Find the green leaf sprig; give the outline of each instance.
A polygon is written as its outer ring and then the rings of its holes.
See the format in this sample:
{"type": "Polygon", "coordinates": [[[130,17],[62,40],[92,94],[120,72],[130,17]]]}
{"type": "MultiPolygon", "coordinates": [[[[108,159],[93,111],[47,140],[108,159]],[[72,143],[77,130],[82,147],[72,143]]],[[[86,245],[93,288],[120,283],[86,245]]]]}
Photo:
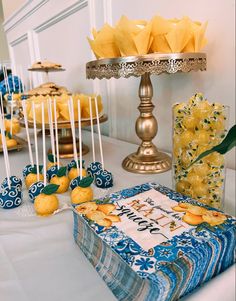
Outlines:
{"type": "Polygon", "coordinates": [[[89,187],[92,183],[94,179],[92,177],[88,176],[89,177],[82,178],[79,183],[78,186],[82,187],[83,188],[89,187]]]}
{"type": "Polygon", "coordinates": [[[189,168],[198,161],[202,159],[208,155],[214,152],[218,152],[218,153],[223,155],[224,154],[231,150],[232,148],[236,146],[236,123],[228,132],[226,136],[221,143],[215,146],[210,149],[205,151],[202,153],[189,165],[187,169],[189,168]]]}
{"type": "Polygon", "coordinates": [[[57,162],[57,157],[55,156],[52,155],[54,154],[48,154],[48,158],[49,162],[53,163],[57,162]]]}
{"type": "Polygon", "coordinates": [[[64,167],[59,168],[59,170],[57,172],[57,177],[61,177],[65,176],[67,171],[67,167],[66,166],[64,167]]]}
{"type": "MultiPolygon", "coordinates": [[[[32,174],[37,174],[37,168],[35,164],[31,171],[32,174]]],[[[43,165],[39,165],[39,173],[42,173],[43,165]]]]}
{"type": "Polygon", "coordinates": [[[56,192],[57,192],[58,189],[60,185],[52,184],[48,184],[50,185],[45,186],[43,189],[41,193],[48,195],[50,195],[56,192]]]}

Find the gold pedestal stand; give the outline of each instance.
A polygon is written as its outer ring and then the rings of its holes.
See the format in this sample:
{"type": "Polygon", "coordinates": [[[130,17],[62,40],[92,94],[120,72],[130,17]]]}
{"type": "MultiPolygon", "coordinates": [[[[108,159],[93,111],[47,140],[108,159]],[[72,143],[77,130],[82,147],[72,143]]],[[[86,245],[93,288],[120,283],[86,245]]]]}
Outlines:
{"type": "MultiPolygon", "coordinates": [[[[59,148],[60,158],[73,158],[74,155],[73,150],[73,142],[72,135],[71,126],[70,122],[62,122],[58,121],[59,143],[59,148]]],[[[81,126],[82,128],[90,126],[90,119],[85,119],[87,120],[81,120],[81,126]]],[[[82,143],[82,154],[84,155],[88,153],[90,148],[86,145],[82,143]]],[[[100,123],[105,123],[108,119],[106,113],[99,118],[100,123]]],[[[76,139],[77,149],[78,155],[80,151],[79,146],[79,139],[76,139]]],[[[20,122],[21,126],[25,126],[23,117],[21,117],[20,122]]],[[[33,122],[29,121],[28,120],[28,124],[29,128],[33,128],[33,122]]],[[[45,128],[48,132],[49,128],[49,124],[45,123],[45,128]]],[[[37,123],[37,128],[39,129],[43,128],[41,124],[37,123]]],[[[93,125],[97,124],[97,120],[95,117],[93,120],[93,125]]],[[[78,123],[76,120],[75,124],[75,128],[78,128],[78,123]]],[[[51,153],[51,149],[49,149],[47,153],[51,153]]]]}
{"type": "Polygon", "coordinates": [[[158,127],[156,119],[152,113],[154,106],[152,102],[153,90],[150,75],[154,74],[184,72],[188,72],[192,70],[206,70],[206,55],[203,53],[178,53],[164,54],[154,53],[154,54],[106,59],[101,59],[89,62],[86,65],[87,79],[93,79],[97,78],[100,79],[104,78],[109,79],[113,77],[118,78],[122,77],[127,78],[131,76],[140,77],[141,75],[141,80],[139,88],[139,92],[140,104],[138,108],[140,112],[140,115],[136,121],[136,125],[135,127],[137,136],[141,139],[141,143],[137,151],[127,156],[123,161],[122,166],[125,170],[136,173],[150,174],[163,172],[169,170],[171,167],[171,158],[166,154],[159,151],[152,141],[156,135],[158,127]]]}

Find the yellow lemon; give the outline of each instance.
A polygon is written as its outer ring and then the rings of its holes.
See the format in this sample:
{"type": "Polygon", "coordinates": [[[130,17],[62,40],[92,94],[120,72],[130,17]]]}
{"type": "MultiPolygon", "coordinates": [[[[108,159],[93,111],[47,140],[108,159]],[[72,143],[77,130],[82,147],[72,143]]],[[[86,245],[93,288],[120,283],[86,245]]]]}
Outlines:
{"type": "MultiPolygon", "coordinates": [[[[53,163],[55,162],[50,162],[50,160],[47,164],[47,170],[51,168],[52,167],[57,165],[57,162],[53,163]]],[[[59,166],[62,166],[60,162],[59,161],[59,166]]]]}
{"type": "Polygon", "coordinates": [[[190,188],[190,184],[186,181],[180,181],[176,183],[176,188],[177,192],[183,193],[188,189],[190,188]]]}
{"type": "Polygon", "coordinates": [[[193,167],[194,170],[196,174],[198,174],[200,176],[205,176],[207,175],[209,171],[209,167],[207,163],[204,163],[200,164],[195,164],[193,167]]]}
{"type": "Polygon", "coordinates": [[[197,185],[192,184],[193,188],[193,191],[196,196],[201,197],[206,197],[208,194],[208,186],[205,184],[200,183],[202,184],[199,185],[195,184],[197,185]]]}
{"type": "Polygon", "coordinates": [[[187,130],[188,129],[194,130],[198,123],[198,120],[192,116],[186,116],[183,120],[183,124],[187,130]]]}
{"type": "Polygon", "coordinates": [[[14,139],[7,139],[6,142],[7,148],[9,148],[17,146],[17,141],[14,139]]]}
{"type": "Polygon", "coordinates": [[[195,186],[200,185],[203,179],[197,174],[191,171],[187,176],[187,180],[190,184],[195,186]]]}
{"type": "Polygon", "coordinates": [[[181,142],[182,146],[188,146],[190,142],[192,142],[194,138],[194,134],[191,131],[188,130],[184,131],[181,135],[181,142]]]}
{"type": "MultiPolygon", "coordinates": [[[[79,176],[79,168],[77,172],[77,168],[71,168],[68,174],[69,179],[72,180],[77,177],[79,176]]],[[[82,176],[85,177],[86,175],[86,170],[84,169],[82,169],[82,176]]]]}
{"type": "MultiPolygon", "coordinates": [[[[29,173],[26,177],[25,182],[27,188],[28,190],[30,186],[38,181],[37,174],[29,173]]],[[[43,175],[41,174],[39,174],[39,180],[42,181],[43,181],[43,175]]]]}
{"type": "Polygon", "coordinates": [[[79,186],[75,188],[74,188],[72,192],[71,193],[71,201],[73,204],[77,204],[90,201],[93,199],[93,191],[91,187],[88,187],[84,188],[79,186]]]}
{"type": "Polygon", "coordinates": [[[51,178],[50,183],[53,184],[59,185],[57,192],[58,193],[63,193],[67,191],[69,187],[70,181],[68,177],[66,176],[59,177],[57,176],[53,176],[55,177],[51,178]]]}
{"type": "MultiPolygon", "coordinates": [[[[21,128],[20,127],[19,121],[17,119],[13,118],[12,121],[12,133],[13,135],[19,133],[21,128]]],[[[4,122],[5,124],[5,128],[7,132],[10,132],[11,128],[11,121],[10,119],[6,119],[4,122]]]]}
{"type": "Polygon", "coordinates": [[[34,207],[35,210],[38,215],[43,216],[47,216],[51,214],[56,210],[57,210],[59,206],[59,202],[57,196],[53,195],[54,194],[48,195],[41,193],[35,198],[34,207]]]}

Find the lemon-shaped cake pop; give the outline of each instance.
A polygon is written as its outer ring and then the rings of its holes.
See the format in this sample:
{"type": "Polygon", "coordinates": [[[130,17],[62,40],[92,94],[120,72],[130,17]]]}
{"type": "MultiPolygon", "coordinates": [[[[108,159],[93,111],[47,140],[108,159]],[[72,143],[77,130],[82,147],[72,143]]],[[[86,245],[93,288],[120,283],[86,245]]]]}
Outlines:
{"type": "MultiPolygon", "coordinates": [[[[78,171],[76,167],[73,168],[71,168],[68,174],[69,179],[72,180],[80,175],[80,170],[78,167],[78,171]]],[[[82,172],[82,176],[85,177],[86,175],[86,171],[83,167],[82,172]]]]}
{"type": "MultiPolygon", "coordinates": [[[[77,165],[75,160],[72,160],[68,165],[68,176],[70,180],[72,180],[80,175],[80,171],[79,167],[77,170],[77,165]]],[[[86,175],[86,170],[84,166],[84,159],[82,162],[82,176],[85,177],[86,175]]],[[[80,166],[80,162],[78,160],[78,166],[80,166]]]]}
{"type": "Polygon", "coordinates": [[[9,148],[17,146],[17,141],[14,139],[13,138],[6,140],[7,149],[8,148],[9,148]]]}
{"type": "MultiPolygon", "coordinates": [[[[53,154],[48,154],[48,160],[49,162],[47,164],[47,170],[48,170],[52,167],[57,165],[57,158],[52,155],[53,154]]],[[[61,166],[61,163],[58,164],[61,166]]]]}
{"type": "Polygon", "coordinates": [[[42,167],[40,164],[39,169],[39,180],[37,174],[37,170],[36,166],[33,167],[31,172],[26,176],[25,180],[25,184],[28,190],[30,186],[35,183],[39,181],[43,181],[43,174],[41,173],[42,169],[42,167]]]}
{"type": "Polygon", "coordinates": [[[93,191],[91,187],[89,186],[92,184],[93,180],[93,178],[89,177],[85,177],[87,178],[83,178],[79,183],[79,186],[78,186],[72,190],[71,195],[71,203],[74,204],[79,204],[85,202],[87,202],[93,200],[93,191]]]}
{"type": "Polygon", "coordinates": [[[50,184],[46,186],[39,195],[35,198],[34,206],[35,212],[36,210],[37,215],[42,216],[47,216],[52,214],[53,212],[59,208],[59,202],[57,196],[53,194],[57,191],[57,190],[59,186],[54,184],[50,184]]]}
{"type": "Polygon", "coordinates": [[[68,177],[66,175],[67,167],[61,167],[58,171],[56,175],[55,176],[51,178],[50,183],[53,184],[59,185],[58,190],[57,188],[57,193],[63,193],[67,191],[69,187],[70,181],[68,177]]]}
{"type": "MultiPolygon", "coordinates": [[[[14,135],[20,132],[21,128],[20,127],[19,121],[15,118],[12,118],[12,134],[14,135]]],[[[5,119],[4,124],[5,122],[5,128],[7,132],[10,132],[11,130],[11,117],[10,115],[6,115],[10,117],[9,118],[5,119]]]]}

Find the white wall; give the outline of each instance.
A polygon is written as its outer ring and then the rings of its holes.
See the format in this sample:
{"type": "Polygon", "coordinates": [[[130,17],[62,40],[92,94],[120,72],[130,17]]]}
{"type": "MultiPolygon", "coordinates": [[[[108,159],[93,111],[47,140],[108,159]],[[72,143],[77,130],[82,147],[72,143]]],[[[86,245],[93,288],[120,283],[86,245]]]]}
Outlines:
{"type": "Polygon", "coordinates": [[[25,2],[25,0],[1,0],[2,2],[4,14],[4,19],[6,19],[22,6],[25,2]]]}
{"type": "Polygon", "coordinates": [[[7,60],[9,60],[9,57],[7,43],[5,34],[3,28],[2,24],[4,20],[3,14],[3,10],[1,0],[0,1],[0,64],[3,63],[7,60]]]}
{"type": "MultiPolygon", "coordinates": [[[[235,43],[234,14],[235,8],[234,0],[201,0],[197,1],[189,0],[94,0],[30,0],[13,17],[6,20],[4,25],[10,49],[11,58],[17,65],[21,64],[25,68],[38,58],[45,58],[60,62],[66,67],[66,72],[53,75],[49,78],[60,84],[64,84],[73,91],[92,92],[101,92],[109,115],[109,123],[102,128],[104,133],[126,141],[135,142],[139,141],[135,135],[134,125],[138,114],[137,107],[139,102],[138,97],[139,79],[134,78],[114,80],[91,81],[85,79],[85,63],[93,58],[86,39],[92,26],[101,27],[105,21],[115,24],[122,14],[135,19],[150,18],[156,13],[168,18],[179,17],[187,15],[194,20],[209,21],[207,32],[208,44],[205,49],[208,59],[207,72],[194,72],[187,74],[181,74],[152,76],[154,91],[153,101],[156,106],[154,111],[158,119],[159,125],[159,132],[155,141],[160,148],[171,151],[171,107],[173,103],[186,100],[197,91],[203,92],[210,101],[219,101],[230,106],[231,111],[229,125],[233,125],[235,121],[235,89],[234,85],[235,79],[235,43]]],[[[235,168],[235,153],[231,152],[228,157],[229,165],[235,168]]],[[[43,78],[34,74],[34,81],[37,85],[43,78]]]]}

